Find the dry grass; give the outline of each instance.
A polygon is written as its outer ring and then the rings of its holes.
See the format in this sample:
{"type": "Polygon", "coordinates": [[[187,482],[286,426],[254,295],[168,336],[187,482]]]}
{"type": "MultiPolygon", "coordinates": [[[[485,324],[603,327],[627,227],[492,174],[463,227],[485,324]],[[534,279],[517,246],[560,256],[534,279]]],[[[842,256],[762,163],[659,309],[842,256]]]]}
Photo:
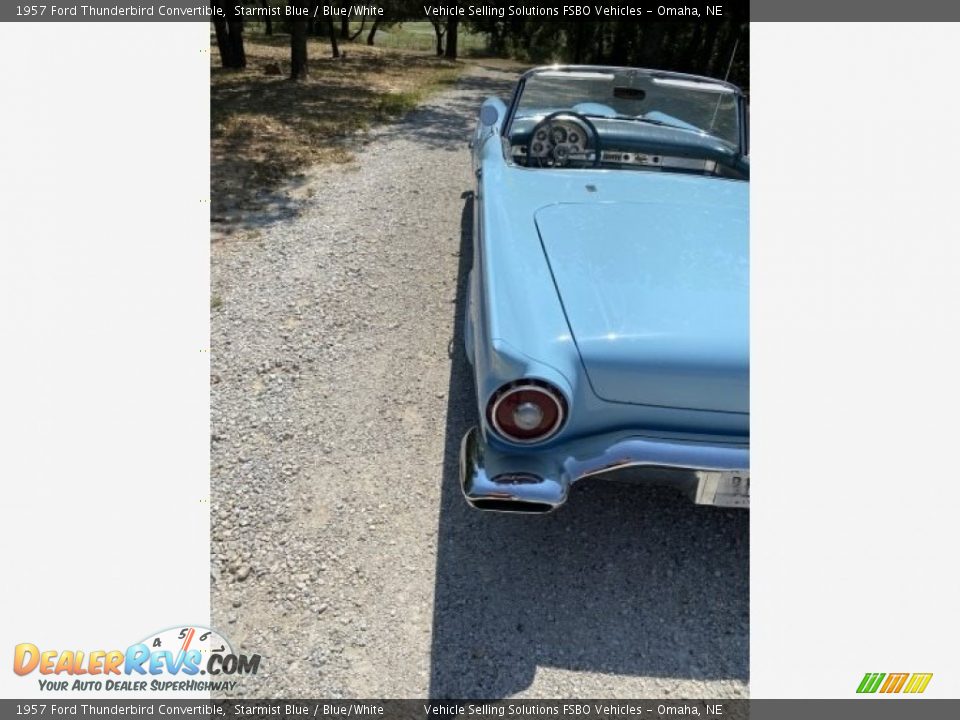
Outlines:
{"type": "Polygon", "coordinates": [[[309,40],[309,80],[295,82],[289,81],[289,35],[247,37],[245,44],[248,65],[244,71],[221,70],[215,42],[211,49],[211,174],[212,214],[215,219],[233,218],[257,211],[276,199],[270,196],[283,183],[315,163],[344,163],[352,159],[350,138],[360,129],[408,112],[431,93],[456,81],[462,66],[427,54],[342,43],[345,59],[331,59],[328,42],[309,40]],[[278,62],[283,75],[267,75],[266,68],[278,62]]]}

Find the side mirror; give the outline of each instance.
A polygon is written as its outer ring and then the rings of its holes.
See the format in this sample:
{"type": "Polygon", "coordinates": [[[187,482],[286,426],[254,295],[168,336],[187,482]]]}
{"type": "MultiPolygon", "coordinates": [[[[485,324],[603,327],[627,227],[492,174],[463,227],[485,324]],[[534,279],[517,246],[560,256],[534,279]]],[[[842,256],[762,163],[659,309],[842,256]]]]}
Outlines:
{"type": "Polygon", "coordinates": [[[479,117],[481,125],[485,127],[491,127],[496,124],[496,123],[499,118],[499,113],[496,107],[490,104],[486,104],[481,107],[479,117]]]}

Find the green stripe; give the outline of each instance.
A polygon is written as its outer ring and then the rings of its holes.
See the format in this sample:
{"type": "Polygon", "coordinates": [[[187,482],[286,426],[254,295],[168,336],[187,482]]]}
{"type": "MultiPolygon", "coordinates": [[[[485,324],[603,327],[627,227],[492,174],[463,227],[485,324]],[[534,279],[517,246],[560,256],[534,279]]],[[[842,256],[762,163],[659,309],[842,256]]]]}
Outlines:
{"type": "Polygon", "coordinates": [[[886,675],[885,673],[866,673],[857,689],[856,693],[876,693],[886,675]]]}
{"type": "Polygon", "coordinates": [[[872,674],[868,672],[864,676],[856,691],[858,693],[862,693],[866,692],[866,688],[868,685],[871,678],[872,674]]]}
{"type": "Polygon", "coordinates": [[[867,691],[870,693],[875,693],[879,688],[882,682],[886,675],[885,673],[878,673],[875,682],[871,686],[871,688],[867,691]]]}

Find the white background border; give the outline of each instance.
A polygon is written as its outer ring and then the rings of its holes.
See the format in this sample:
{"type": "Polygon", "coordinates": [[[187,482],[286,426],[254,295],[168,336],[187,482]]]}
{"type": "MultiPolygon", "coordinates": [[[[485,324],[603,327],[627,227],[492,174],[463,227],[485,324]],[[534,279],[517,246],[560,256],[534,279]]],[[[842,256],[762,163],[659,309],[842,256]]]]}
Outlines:
{"type": "MultiPolygon", "coordinates": [[[[204,23],[0,23],[0,291],[0,375],[3,385],[0,415],[3,574],[0,691],[5,697],[36,697],[38,672],[22,679],[11,672],[14,645],[28,641],[44,649],[121,650],[157,630],[181,623],[209,624],[209,26],[204,23]]],[[[95,695],[73,693],[78,701],[95,695]]]]}
{"type": "Polygon", "coordinates": [[[852,697],[865,672],[934,672],[926,697],[960,697],[960,620],[958,426],[956,415],[960,399],[960,137],[955,127],[960,115],[960,24],[824,24],[754,23],[751,27],[752,174],[751,179],[751,429],[753,494],[751,514],[751,697],[852,697]]]}

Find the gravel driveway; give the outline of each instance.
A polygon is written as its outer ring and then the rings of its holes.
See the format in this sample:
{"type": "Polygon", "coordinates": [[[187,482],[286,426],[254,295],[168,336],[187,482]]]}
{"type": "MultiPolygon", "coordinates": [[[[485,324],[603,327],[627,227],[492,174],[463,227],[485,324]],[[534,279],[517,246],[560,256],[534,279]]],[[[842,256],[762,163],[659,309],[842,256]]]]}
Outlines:
{"type": "Polygon", "coordinates": [[[459,439],[475,418],[470,377],[460,338],[464,282],[469,268],[472,178],[466,144],[479,103],[488,94],[506,95],[513,79],[508,73],[477,67],[461,83],[398,123],[375,130],[354,165],[319,168],[311,179],[313,193],[300,217],[264,228],[259,236],[222,243],[212,252],[213,294],[222,301],[212,312],[212,623],[246,652],[263,654],[260,673],[243,681],[236,695],[251,697],[734,697],[747,695],[748,641],[748,514],[693,506],[668,491],[597,482],[576,487],[568,505],[549,517],[492,515],[470,510],[460,497],[456,474],[459,439]]]}

